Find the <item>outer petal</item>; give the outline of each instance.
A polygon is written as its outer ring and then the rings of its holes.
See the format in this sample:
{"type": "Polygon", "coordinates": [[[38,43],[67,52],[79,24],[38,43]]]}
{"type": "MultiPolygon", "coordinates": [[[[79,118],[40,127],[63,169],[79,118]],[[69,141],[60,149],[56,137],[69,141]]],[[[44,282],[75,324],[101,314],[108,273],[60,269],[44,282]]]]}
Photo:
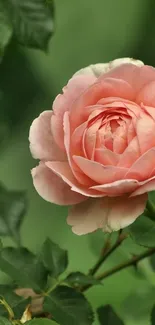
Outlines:
{"type": "Polygon", "coordinates": [[[133,58],[120,58],[115,60],[114,60],[107,63],[100,63],[91,65],[82,69],[81,69],[74,74],[74,76],[81,75],[92,75],[98,77],[103,74],[107,72],[116,67],[126,63],[131,63],[135,65],[140,66],[144,65],[142,61],[131,59],[133,58]]]}
{"type": "Polygon", "coordinates": [[[44,163],[40,163],[36,168],[32,169],[32,171],[33,183],[35,188],[41,197],[42,197],[47,201],[60,205],[67,205],[79,203],[85,199],[83,196],[78,193],[73,192],[69,186],[59,177],[54,173],[47,167],[46,167],[44,163]]]}
{"type": "Polygon", "coordinates": [[[30,149],[32,154],[34,158],[42,160],[58,160],[62,161],[67,159],[65,154],[57,145],[53,137],[51,127],[51,123],[52,111],[45,111],[39,115],[39,117],[34,120],[30,128],[29,138],[30,144],[30,149]]]}
{"type": "Polygon", "coordinates": [[[126,64],[126,63],[112,69],[108,72],[104,74],[98,79],[101,80],[102,80],[108,77],[113,78],[115,78],[122,79],[130,84],[135,92],[135,96],[137,97],[137,92],[139,92],[144,86],[150,82],[155,81],[155,68],[151,67],[152,66],[143,65],[137,66],[132,63],[133,64],[130,63],[126,64]]]}
{"type": "Polygon", "coordinates": [[[123,178],[127,172],[127,169],[125,168],[114,166],[105,166],[100,164],[100,163],[93,161],[91,161],[85,158],[77,156],[72,157],[78,166],[83,172],[83,173],[96,182],[100,184],[109,183],[123,178]]]}
{"type": "Polygon", "coordinates": [[[85,75],[89,75],[97,77],[97,78],[102,74],[109,71],[109,63],[99,63],[97,64],[93,64],[84,68],[81,69],[74,74],[74,76],[85,75]]]}
{"type": "Polygon", "coordinates": [[[74,206],[71,209],[67,221],[69,225],[73,226],[72,229],[75,234],[81,235],[89,233],[101,228],[105,231],[109,232],[116,231],[129,225],[134,222],[137,217],[144,211],[147,199],[147,194],[146,194],[132,198],[129,198],[125,196],[115,198],[111,198],[107,197],[99,199],[90,199],[84,202],[74,206]]]}
{"type": "MultiPolygon", "coordinates": [[[[57,175],[66,183],[70,186],[72,190],[83,195],[87,197],[100,197],[105,195],[103,194],[102,194],[95,190],[91,189],[90,189],[87,187],[85,187],[78,183],[72,172],[68,163],[66,162],[46,162],[46,166],[50,169],[57,175]]],[[[83,201],[85,199],[87,199],[83,197],[83,201]]]]}
{"type": "Polygon", "coordinates": [[[59,146],[60,147],[64,149],[64,145],[63,136],[64,138],[63,129],[63,116],[65,112],[69,110],[71,106],[75,99],[77,99],[83,91],[96,81],[96,78],[93,76],[76,76],[71,79],[63,90],[63,94],[57,96],[53,104],[53,108],[54,114],[52,117],[51,123],[52,125],[52,129],[55,140],[59,146]]]}
{"type": "Polygon", "coordinates": [[[144,86],[139,93],[136,99],[136,102],[140,104],[143,103],[148,106],[155,106],[155,81],[153,81],[149,83],[144,86]]]}
{"type": "Polygon", "coordinates": [[[143,194],[143,193],[147,193],[151,191],[154,191],[155,189],[155,177],[150,178],[152,179],[148,179],[148,181],[145,181],[143,185],[141,186],[130,195],[130,197],[132,197],[143,194]]]}

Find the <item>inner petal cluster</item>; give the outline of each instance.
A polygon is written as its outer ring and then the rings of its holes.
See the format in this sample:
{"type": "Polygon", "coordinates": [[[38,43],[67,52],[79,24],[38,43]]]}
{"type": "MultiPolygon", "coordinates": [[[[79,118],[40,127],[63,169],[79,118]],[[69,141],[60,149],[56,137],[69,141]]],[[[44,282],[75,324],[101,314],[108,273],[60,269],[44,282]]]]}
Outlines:
{"type": "Polygon", "coordinates": [[[109,165],[114,165],[116,166],[119,162],[122,155],[135,137],[136,135],[135,125],[134,119],[136,118],[135,114],[129,113],[125,107],[117,106],[119,107],[106,107],[105,105],[100,109],[95,109],[88,117],[86,121],[78,126],[74,131],[71,137],[71,156],[80,156],[90,160],[98,162],[106,166],[109,165]]]}

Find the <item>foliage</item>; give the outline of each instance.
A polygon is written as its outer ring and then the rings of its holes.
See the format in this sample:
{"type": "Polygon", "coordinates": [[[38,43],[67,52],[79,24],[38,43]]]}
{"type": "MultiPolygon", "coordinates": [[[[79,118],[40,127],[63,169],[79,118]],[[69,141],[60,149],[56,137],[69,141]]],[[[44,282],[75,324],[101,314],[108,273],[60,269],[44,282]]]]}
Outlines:
{"type": "Polygon", "coordinates": [[[154,306],[151,313],[151,325],[155,325],[155,306],[154,306]]]}
{"type": "Polygon", "coordinates": [[[129,227],[129,232],[131,236],[136,243],[145,247],[154,247],[155,245],[155,222],[151,220],[147,217],[142,215],[129,227]]]}
{"type": "Polygon", "coordinates": [[[94,285],[101,284],[101,282],[93,277],[94,276],[88,275],[86,275],[80,272],[73,272],[69,274],[65,280],[65,282],[69,284],[69,285],[73,285],[77,287],[85,285],[94,285]]]}
{"type": "MultiPolygon", "coordinates": [[[[16,317],[16,311],[18,305],[18,319],[20,312],[20,317],[29,303],[29,300],[20,297],[15,294],[15,289],[19,287],[24,288],[32,288],[34,292],[39,293],[43,298],[42,312],[48,312],[61,325],[71,325],[73,324],[78,325],[80,320],[80,324],[92,324],[93,320],[93,312],[91,307],[82,293],[75,289],[64,285],[59,285],[58,275],[62,274],[67,266],[65,255],[66,257],[66,251],[63,250],[50,240],[48,238],[43,245],[40,252],[36,255],[35,255],[27,249],[23,247],[19,248],[11,248],[13,247],[2,248],[0,254],[0,269],[11,277],[15,286],[1,286],[0,290],[3,294],[4,300],[3,308],[0,309],[0,314],[5,315],[6,314],[4,309],[9,305],[12,311],[13,317],[16,317]],[[53,277],[57,277],[56,285],[49,287],[48,276],[53,277]],[[48,242],[50,245],[50,250],[45,251],[48,242]],[[45,263],[49,260],[52,264],[45,263]],[[65,261],[65,269],[64,266],[64,259],[65,261]]],[[[59,284],[63,283],[63,279],[59,284]]],[[[85,280],[86,282],[86,275],[85,280]]]]}
{"type": "Polygon", "coordinates": [[[44,319],[39,318],[41,319],[36,318],[38,319],[34,319],[25,323],[28,325],[55,325],[58,324],[54,321],[48,319],[42,318],[44,319]]]}
{"type": "Polygon", "coordinates": [[[5,188],[1,183],[0,185],[0,235],[3,236],[8,236],[12,237],[15,241],[20,241],[19,231],[23,218],[26,213],[27,205],[27,201],[26,197],[25,192],[15,191],[10,191],[5,188]]]}
{"type": "Polygon", "coordinates": [[[41,253],[43,262],[45,266],[48,270],[51,276],[55,278],[56,277],[57,277],[62,273],[64,272],[67,267],[68,263],[68,258],[67,251],[62,249],[56,244],[54,243],[48,238],[45,242],[43,246],[42,251],[41,253]]]}
{"type": "Polygon", "coordinates": [[[98,314],[99,321],[101,325],[124,325],[124,323],[122,321],[114,311],[111,306],[107,305],[106,306],[98,308],[97,312],[98,314]]]}
{"type": "Polygon", "coordinates": [[[26,46],[37,48],[44,50],[46,50],[51,36],[53,32],[53,25],[54,6],[53,1],[35,0],[29,0],[25,1],[17,0],[0,0],[0,49],[1,55],[3,55],[5,48],[14,36],[17,42],[26,46]]]}
{"type": "MultiPolygon", "coordinates": [[[[97,285],[102,284],[102,279],[129,266],[136,266],[144,258],[150,256],[150,260],[153,270],[155,265],[154,260],[155,252],[153,232],[154,232],[154,222],[147,217],[141,216],[133,225],[128,228],[128,232],[133,240],[140,245],[148,247],[149,249],[125,262],[102,274],[95,276],[96,272],[109,255],[127,238],[127,234],[121,232],[113,237],[107,235],[104,239],[104,243],[99,254],[99,259],[93,269],[95,269],[95,273],[92,277],[91,270],[86,274],[79,271],[69,273],[66,277],[66,273],[68,266],[68,252],[48,238],[43,243],[38,253],[31,252],[28,248],[22,246],[20,238],[20,230],[24,215],[26,211],[27,203],[24,192],[14,191],[9,191],[1,184],[0,191],[0,221],[1,227],[0,232],[2,236],[9,236],[14,239],[17,247],[4,247],[1,243],[0,252],[0,269],[10,277],[11,283],[7,285],[0,284],[0,324],[8,325],[12,323],[26,322],[31,325],[48,323],[52,325],[56,324],[63,325],[89,325],[93,324],[94,318],[94,313],[91,305],[87,300],[84,293],[88,288],[97,285]],[[38,315],[38,311],[40,316],[47,315],[49,319],[34,318],[38,315]],[[37,314],[35,314],[34,307],[37,301],[38,306],[37,314]]],[[[97,308],[97,312],[100,324],[113,325],[125,325],[119,317],[114,311],[110,305],[97,308]]],[[[154,318],[154,309],[151,316],[152,322],[154,318]]]]}
{"type": "Polygon", "coordinates": [[[79,292],[72,288],[62,285],[64,286],[57,286],[49,295],[45,297],[43,309],[47,312],[51,313],[56,321],[61,325],[79,325],[77,324],[85,325],[89,325],[93,323],[93,314],[92,309],[90,305],[82,293],[79,292]]]}

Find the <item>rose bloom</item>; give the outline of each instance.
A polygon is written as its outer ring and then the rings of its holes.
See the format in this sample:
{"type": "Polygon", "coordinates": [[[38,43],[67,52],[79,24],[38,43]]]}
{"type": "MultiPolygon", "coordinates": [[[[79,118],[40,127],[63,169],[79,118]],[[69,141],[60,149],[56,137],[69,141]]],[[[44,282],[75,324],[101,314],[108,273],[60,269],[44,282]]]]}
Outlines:
{"type": "Polygon", "coordinates": [[[105,231],[116,231],[129,225],[144,211],[147,199],[147,192],[155,190],[155,68],[145,65],[140,61],[127,58],[115,60],[109,63],[92,65],[75,73],[63,89],[63,93],[57,96],[53,104],[53,110],[44,111],[39,117],[34,120],[30,129],[30,147],[33,157],[40,160],[39,165],[32,170],[33,183],[38,193],[46,200],[61,205],[72,205],[69,211],[68,224],[72,226],[73,232],[79,235],[89,233],[101,228],[105,231]]]}

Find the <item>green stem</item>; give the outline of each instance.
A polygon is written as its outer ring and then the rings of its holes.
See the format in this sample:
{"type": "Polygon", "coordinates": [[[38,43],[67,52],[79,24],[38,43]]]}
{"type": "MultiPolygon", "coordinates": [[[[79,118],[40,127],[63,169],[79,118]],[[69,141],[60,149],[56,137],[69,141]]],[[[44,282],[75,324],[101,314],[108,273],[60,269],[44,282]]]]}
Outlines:
{"type": "Polygon", "coordinates": [[[14,325],[21,325],[22,324],[19,320],[15,320],[11,323],[14,325]]]}
{"type": "Polygon", "coordinates": [[[44,294],[42,295],[47,296],[59,285],[60,285],[61,281],[60,281],[57,279],[55,279],[55,283],[53,283],[51,287],[48,288],[47,292],[42,293],[44,294]]]}
{"type": "Polygon", "coordinates": [[[9,320],[12,320],[14,317],[14,313],[12,309],[5,299],[2,297],[2,300],[0,297],[0,304],[4,306],[4,307],[8,313],[9,317],[9,320]]]}
{"type": "MultiPolygon", "coordinates": [[[[118,272],[131,266],[136,266],[139,262],[145,258],[149,257],[154,254],[155,254],[155,247],[148,250],[137,256],[132,257],[132,258],[125,262],[118,265],[113,268],[102,273],[97,276],[96,279],[101,281],[110,276],[117,273],[118,272]]],[[[87,285],[83,287],[81,291],[83,292],[90,288],[93,285],[87,285]]]]}
{"type": "Polygon", "coordinates": [[[115,244],[108,250],[107,251],[107,247],[104,254],[100,256],[100,258],[99,259],[91,269],[88,274],[93,276],[98,270],[108,257],[119,247],[124,240],[125,239],[127,238],[127,234],[119,233],[118,239],[117,240],[115,244]]]}
{"type": "Polygon", "coordinates": [[[104,256],[109,250],[111,246],[111,239],[112,233],[110,233],[107,238],[105,242],[105,244],[101,252],[101,256],[104,256]]]}
{"type": "Polygon", "coordinates": [[[138,263],[139,262],[145,258],[146,258],[154,254],[155,252],[155,247],[146,251],[138,256],[135,256],[131,259],[123,263],[118,265],[110,270],[107,271],[97,276],[96,279],[101,280],[102,280],[118,272],[131,266],[136,266],[138,263]]]}

